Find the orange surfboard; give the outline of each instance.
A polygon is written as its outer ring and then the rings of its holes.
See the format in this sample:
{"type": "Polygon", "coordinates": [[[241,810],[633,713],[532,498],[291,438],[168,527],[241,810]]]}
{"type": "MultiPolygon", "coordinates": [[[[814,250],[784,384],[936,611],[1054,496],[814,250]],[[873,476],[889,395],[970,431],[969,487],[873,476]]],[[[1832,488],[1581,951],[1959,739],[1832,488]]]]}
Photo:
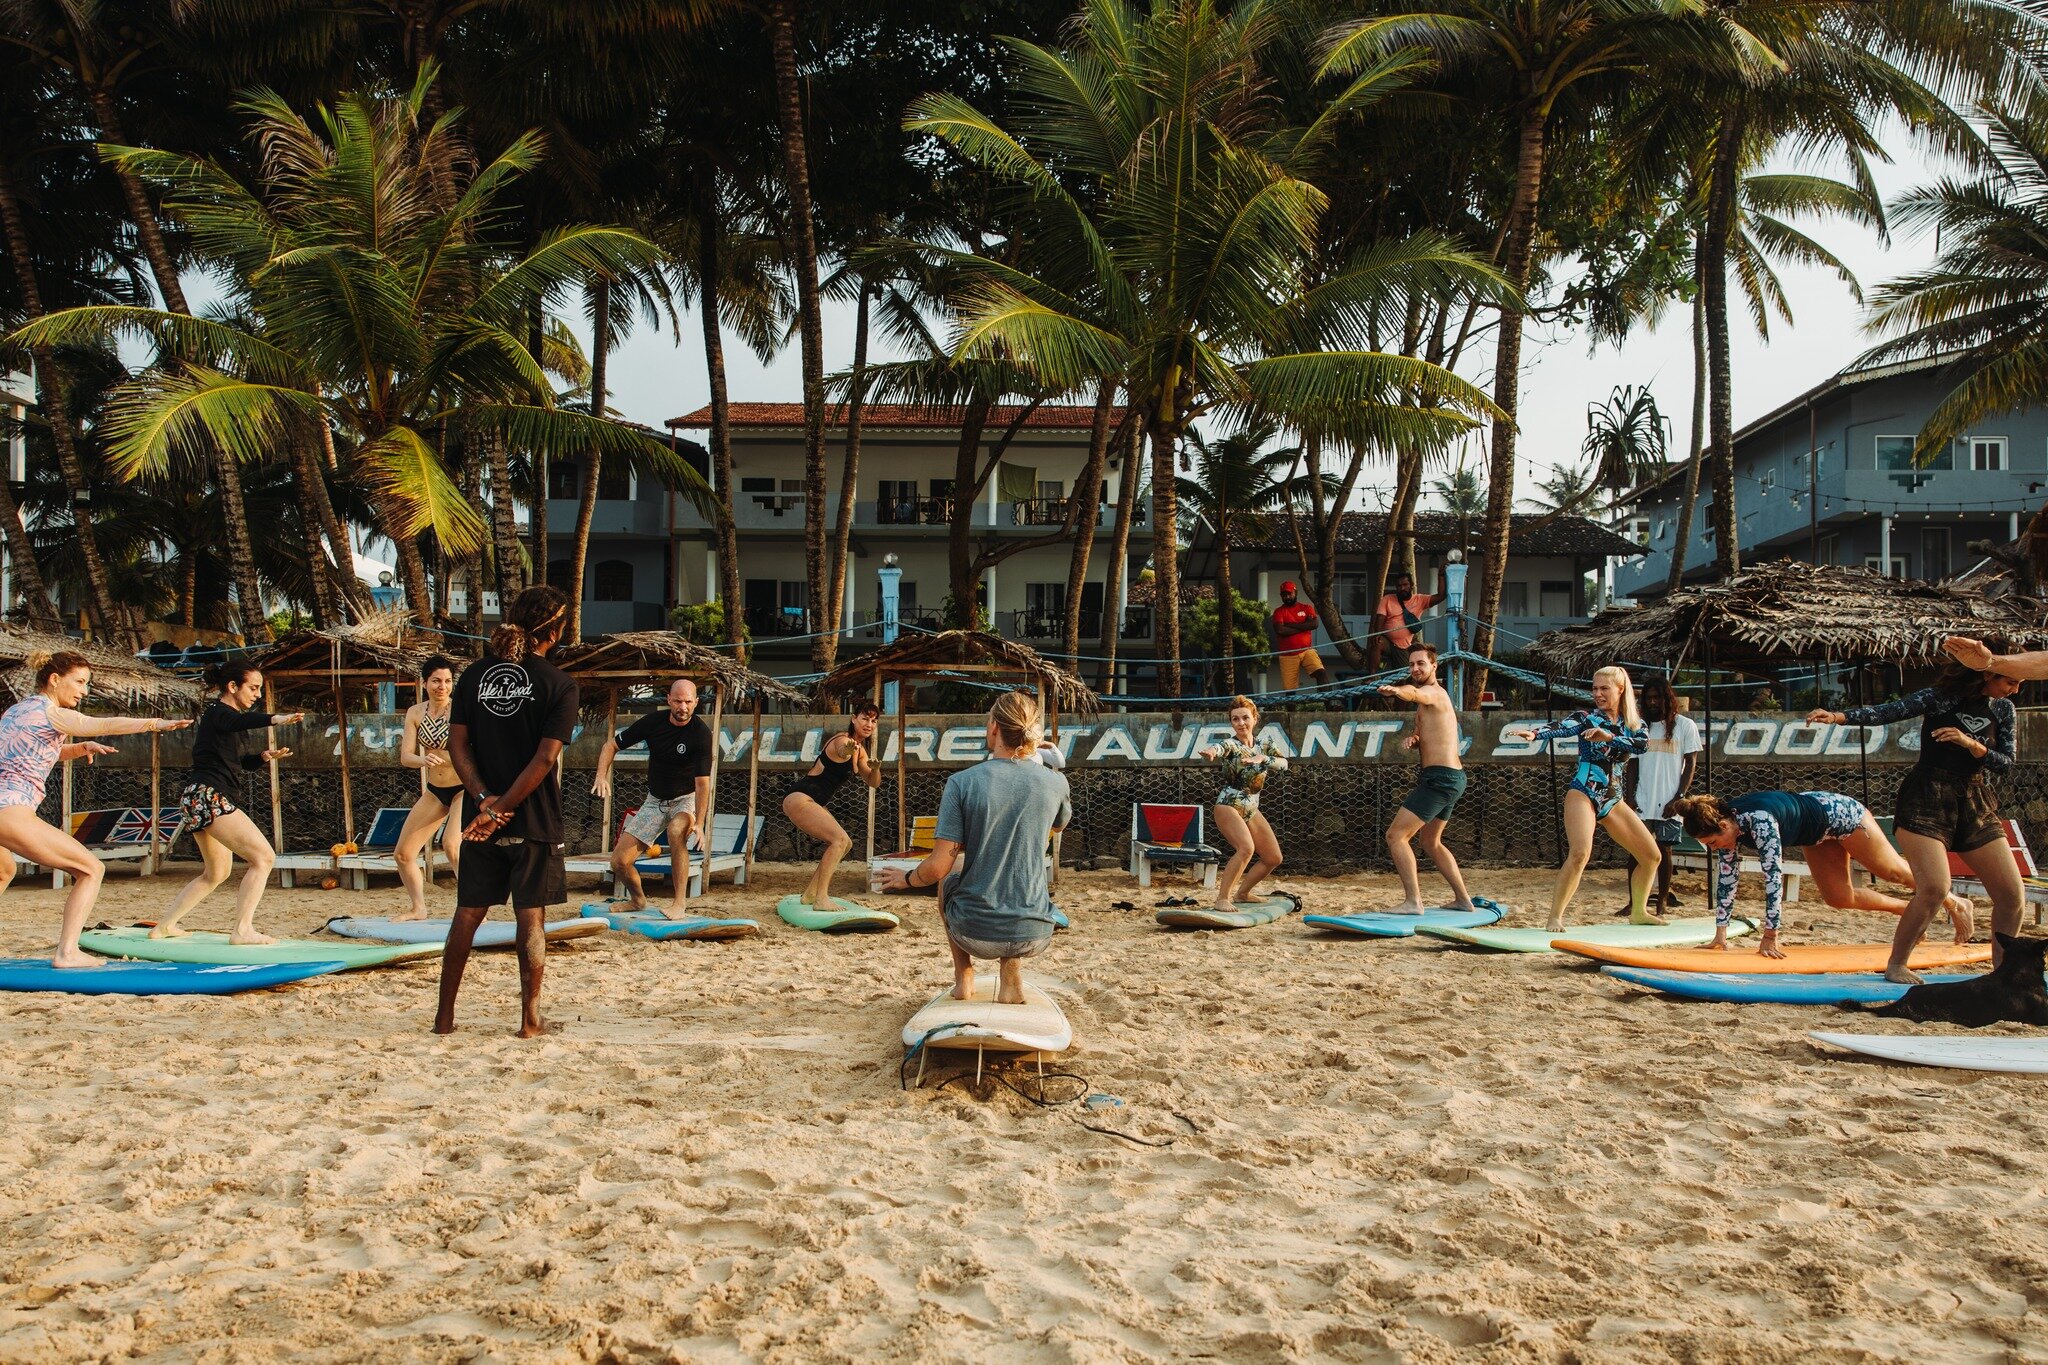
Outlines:
{"type": "MultiPolygon", "coordinates": [[[[1614,946],[1560,939],[1552,944],[1553,949],[1612,964],[1650,969],[1731,973],[1778,973],[1811,974],[1845,972],[1883,972],[1890,956],[1890,944],[1830,945],[1783,945],[1784,959],[1767,959],[1754,950],[1661,949],[1614,946]]],[[[1922,944],[1911,954],[1910,965],[1919,970],[1990,962],[1992,951],[1990,944],[1922,944]]]]}

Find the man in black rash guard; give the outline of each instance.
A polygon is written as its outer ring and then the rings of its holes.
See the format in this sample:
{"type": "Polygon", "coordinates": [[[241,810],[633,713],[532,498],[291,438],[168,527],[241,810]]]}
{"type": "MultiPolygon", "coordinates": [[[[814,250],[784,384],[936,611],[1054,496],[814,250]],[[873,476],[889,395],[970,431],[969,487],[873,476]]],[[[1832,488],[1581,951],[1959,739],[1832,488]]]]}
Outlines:
{"type": "Polygon", "coordinates": [[[556,758],[573,735],[577,716],[578,686],[544,657],[560,638],[569,606],[559,589],[538,585],[523,591],[491,638],[487,655],[464,671],[452,698],[450,756],[477,811],[463,833],[468,847],[458,868],[458,907],[445,944],[435,1033],[452,1033],[456,998],[476,931],[491,907],[509,901],[515,912],[521,992],[521,1039],[548,1031],[537,1010],[544,969],[546,908],[567,900],[562,850],[565,835],[556,758]]]}
{"type": "Polygon", "coordinates": [[[673,896],[663,913],[670,919],[684,918],[688,876],[687,844],[701,812],[709,811],[714,737],[707,723],[695,715],[699,702],[697,685],[688,678],[676,680],[669,688],[666,709],[643,716],[608,740],[601,751],[592,793],[603,798],[611,792],[614,762],[619,752],[645,743],[648,753],[648,797],[625,823],[612,859],[613,872],[635,911],[645,910],[647,902],[636,862],[650,846],[662,842],[669,850],[673,896]]]}

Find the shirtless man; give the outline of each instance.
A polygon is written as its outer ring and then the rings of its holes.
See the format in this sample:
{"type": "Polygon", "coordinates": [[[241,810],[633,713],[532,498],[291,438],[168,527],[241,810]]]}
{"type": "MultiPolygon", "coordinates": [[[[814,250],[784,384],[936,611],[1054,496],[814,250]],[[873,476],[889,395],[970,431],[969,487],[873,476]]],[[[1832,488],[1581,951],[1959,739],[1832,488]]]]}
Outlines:
{"type": "Polygon", "coordinates": [[[1421,899],[1417,859],[1412,845],[1418,840],[1452,891],[1454,907],[1463,910],[1476,910],[1456,862],[1441,837],[1451,811],[1466,789],[1466,776],[1460,763],[1457,719],[1448,694],[1436,678],[1436,648],[1416,641],[1409,649],[1409,683],[1381,685],[1378,692],[1417,706],[1416,728],[1403,747],[1420,749],[1422,766],[1415,786],[1405,798],[1386,834],[1387,847],[1401,879],[1406,900],[1386,913],[1422,915],[1426,908],[1421,899]]]}

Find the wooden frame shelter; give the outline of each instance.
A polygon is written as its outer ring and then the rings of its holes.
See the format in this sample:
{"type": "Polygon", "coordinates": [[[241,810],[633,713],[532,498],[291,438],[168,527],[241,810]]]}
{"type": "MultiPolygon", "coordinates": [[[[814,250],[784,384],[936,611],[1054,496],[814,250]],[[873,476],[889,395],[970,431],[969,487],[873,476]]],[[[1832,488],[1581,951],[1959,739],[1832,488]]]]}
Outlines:
{"type": "MultiPolygon", "coordinates": [[[[740,664],[726,653],[692,641],[673,631],[642,631],[606,635],[557,651],[550,659],[583,688],[590,683],[604,688],[606,737],[615,736],[618,698],[622,689],[687,678],[714,689],[713,711],[707,722],[714,736],[710,809],[698,814],[706,860],[699,895],[709,891],[713,855],[713,827],[723,752],[722,739],[723,705],[728,694],[739,704],[752,704],[753,740],[749,748],[749,785],[745,818],[744,867],[750,879],[755,857],[753,826],[758,804],[760,736],[765,702],[802,707],[809,699],[801,690],[740,664]]],[[[614,798],[607,792],[602,805],[601,853],[611,853],[614,818],[614,798]]],[[[689,851],[684,848],[679,889],[687,897],[691,873],[689,851]]],[[[671,875],[675,875],[675,851],[671,849],[671,875]]]]}
{"type": "MultiPolygon", "coordinates": [[[[64,636],[0,625],[0,688],[15,702],[34,696],[34,673],[29,660],[63,651],[84,655],[92,668],[92,693],[114,701],[118,709],[130,713],[141,710],[157,712],[174,705],[192,705],[204,700],[204,689],[198,682],[167,671],[146,660],[100,644],[83,642],[64,636]]],[[[159,823],[154,816],[161,807],[161,736],[150,734],[151,825],[146,870],[159,866],[159,823]]],[[[73,811],[73,760],[61,763],[60,827],[69,833],[73,811]]]]}
{"type": "MultiPolygon", "coordinates": [[[[812,694],[824,705],[849,697],[869,696],[880,706],[886,684],[925,681],[958,681],[981,684],[1009,679],[1034,688],[1046,719],[1048,736],[1057,738],[1060,714],[1091,715],[1099,709],[1099,696],[1074,673],[1025,646],[986,632],[954,629],[936,633],[911,633],[880,649],[849,660],[818,681],[812,694]]],[[[909,847],[910,823],[907,805],[907,690],[899,687],[896,712],[898,848],[909,847]]],[[[872,863],[875,851],[876,792],[869,788],[865,857],[872,863]]],[[[874,743],[878,753],[882,734],[878,726],[874,743]]]]}

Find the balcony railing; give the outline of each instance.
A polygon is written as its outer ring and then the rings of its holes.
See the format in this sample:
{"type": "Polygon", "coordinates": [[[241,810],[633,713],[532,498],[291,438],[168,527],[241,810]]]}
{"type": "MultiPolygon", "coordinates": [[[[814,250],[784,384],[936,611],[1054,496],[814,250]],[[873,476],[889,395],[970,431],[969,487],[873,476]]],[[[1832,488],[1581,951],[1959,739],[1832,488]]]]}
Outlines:
{"type": "Polygon", "coordinates": [[[749,634],[756,639],[804,635],[807,630],[805,612],[799,608],[749,608],[744,613],[749,634]]]}
{"type": "MultiPolygon", "coordinates": [[[[1067,616],[1063,613],[1027,610],[998,613],[997,632],[1006,638],[1024,641],[1059,640],[1064,638],[1067,616]]],[[[1151,607],[1134,605],[1126,608],[1120,640],[1149,640],[1153,632],[1151,607]]],[[[1101,640],[1103,619],[1101,611],[1084,611],[1078,614],[1079,637],[1084,643],[1101,640]]]]}

